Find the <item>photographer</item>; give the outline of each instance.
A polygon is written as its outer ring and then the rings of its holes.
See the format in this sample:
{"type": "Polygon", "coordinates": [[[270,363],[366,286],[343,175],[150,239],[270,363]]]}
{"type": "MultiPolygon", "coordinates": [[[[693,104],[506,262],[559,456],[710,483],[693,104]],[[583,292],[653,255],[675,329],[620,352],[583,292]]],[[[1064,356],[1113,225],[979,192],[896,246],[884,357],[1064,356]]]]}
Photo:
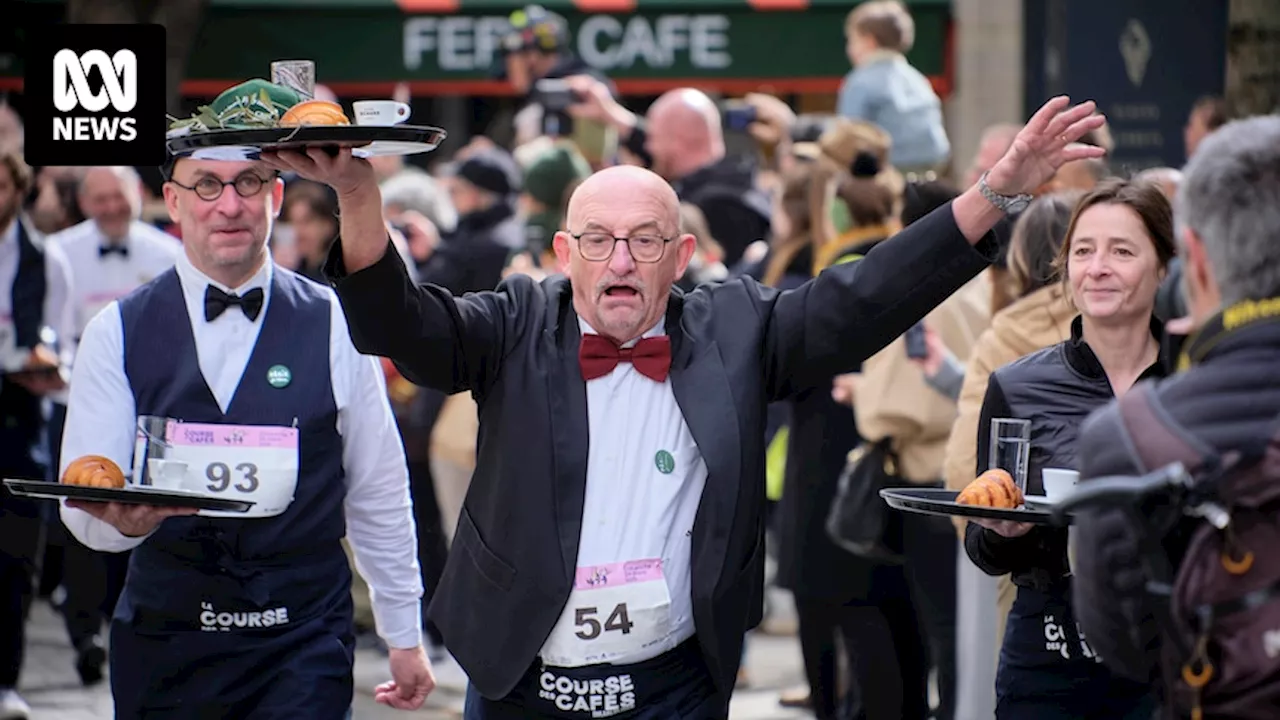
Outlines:
{"type": "Polygon", "coordinates": [[[572,75],[585,75],[596,79],[610,96],[616,91],[608,78],[576,56],[571,49],[571,39],[566,18],[537,5],[531,5],[512,13],[508,19],[509,27],[502,39],[500,65],[494,70],[497,77],[510,83],[514,90],[524,98],[524,104],[512,122],[517,131],[514,145],[520,145],[536,136],[571,137],[593,166],[602,161],[605,153],[611,154],[616,141],[616,132],[607,132],[603,124],[589,123],[580,127],[567,112],[574,98],[562,79],[572,75]]]}

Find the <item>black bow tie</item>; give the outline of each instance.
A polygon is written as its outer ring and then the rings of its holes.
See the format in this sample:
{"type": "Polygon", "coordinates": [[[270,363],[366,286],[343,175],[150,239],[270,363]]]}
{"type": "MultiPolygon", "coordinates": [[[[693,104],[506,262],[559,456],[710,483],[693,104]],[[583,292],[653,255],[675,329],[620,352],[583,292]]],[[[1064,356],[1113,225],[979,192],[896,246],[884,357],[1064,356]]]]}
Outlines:
{"type": "Polygon", "coordinates": [[[251,321],[256,320],[261,310],[264,299],[264,292],[262,288],[255,288],[247,292],[242,296],[227,293],[211,285],[206,287],[205,304],[205,311],[206,321],[212,321],[222,314],[229,306],[237,305],[251,321]]]}
{"type": "Polygon", "coordinates": [[[123,258],[127,258],[129,254],[128,246],[123,245],[101,245],[99,248],[99,257],[101,258],[114,253],[118,254],[123,258]]]}

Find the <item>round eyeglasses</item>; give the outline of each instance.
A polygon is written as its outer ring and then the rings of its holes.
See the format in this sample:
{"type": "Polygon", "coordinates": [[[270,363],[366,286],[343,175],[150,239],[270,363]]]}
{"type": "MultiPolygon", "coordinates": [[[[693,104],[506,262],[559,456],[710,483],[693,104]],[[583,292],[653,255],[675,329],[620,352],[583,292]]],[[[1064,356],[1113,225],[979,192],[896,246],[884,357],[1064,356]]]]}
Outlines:
{"type": "Polygon", "coordinates": [[[674,239],[651,235],[637,235],[626,238],[616,237],[606,233],[589,232],[569,235],[578,241],[580,252],[584,259],[593,262],[606,261],[611,257],[618,243],[626,243],[633,259],[639,263],[656,263],[663,257],[666,245],[674,239]]]}
{"type": "Polygon", "coordinates": [[[197,196],[206,201],[213,201],[220,198],[226,186],[233,186],[237,194],[244,198],[251,198],[259,194],[267,183],[274,179],[274,175],[270,178],[263,178],[253,172],[245,172],[230,181],[223,181],[211,175],[204,175],[192,186],[185,185],[175,180],[170,180],[174,185],[195,192],[197,196]]]}

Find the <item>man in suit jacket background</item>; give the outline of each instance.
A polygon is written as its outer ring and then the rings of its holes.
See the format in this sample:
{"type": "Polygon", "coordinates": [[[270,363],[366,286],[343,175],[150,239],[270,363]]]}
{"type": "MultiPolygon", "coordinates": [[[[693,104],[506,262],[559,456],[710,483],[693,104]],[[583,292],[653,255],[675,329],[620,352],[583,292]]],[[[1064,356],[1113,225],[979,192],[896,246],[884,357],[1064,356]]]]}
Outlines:
{"type": "Polygon", "coordinates": [[[760,620],[763,586],[764,430],[766,404],[851,369],[894,339],[984,268],[996,250],[989,231],[1009,207],[1051,176],[1062,163],[1101,151],[1069,144],[1102,121],[1089,102],[1068,110],[1065,97],[1044,106],[981,183],[871,252],[861,262],[832,268],[796,290],[781,293],[745,278],[683,294],[671,288],[691,259],[696,239],[680,233],[677,195],[658,176],[637,167],[610,168],[589,177],[571,197],[565,230],[555,235],[555,253],[566,274],[541,281],[512,275],[495,291],[455,297],[439,286],[414,286],[387,238],[369,165],[343,150],[335,158],[318,151],[263,154],[268,163],[332,185],[340,197],[342,229],[324,269],[342,301],[357,349],[393,359],[408,379],[445,392],[472,391],[481,414],[477,465],[431,616],[473,684],[467,701],[467,718],[725,718],[746,631],[760,620]]]}

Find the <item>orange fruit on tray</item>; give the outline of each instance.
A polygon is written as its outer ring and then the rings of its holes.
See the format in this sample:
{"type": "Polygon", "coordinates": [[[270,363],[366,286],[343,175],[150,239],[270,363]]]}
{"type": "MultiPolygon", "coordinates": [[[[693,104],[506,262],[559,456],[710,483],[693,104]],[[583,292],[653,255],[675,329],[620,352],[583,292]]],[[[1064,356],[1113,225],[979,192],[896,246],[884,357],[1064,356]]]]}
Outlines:
{"type": "Polygon", "coordinates": [[[67,468],[62,479],[62,483],[71,485],[109,489],[123,489],[125,485],[125,478],[122,470],[116,463],[108,458],[97,455],[87,455],[76,459],[67,468]]]}
{"type": "Polygon", "coordinates": [[[328,126],[351,125],[340,105],[332,102],[320,100],[309,100],[297,104],[289,108],[281,118],[280,125],[289,127],[302,125],[315,126],[328,126]]]}
{"type": "Polygon", "coordinates": [[[987,471],[965,487],[955,500],[959,504],[1005,509],[1014,509],[1020,507],[1024,501],[1023,495],[1008,472],[998,468],[987,471]]]}

